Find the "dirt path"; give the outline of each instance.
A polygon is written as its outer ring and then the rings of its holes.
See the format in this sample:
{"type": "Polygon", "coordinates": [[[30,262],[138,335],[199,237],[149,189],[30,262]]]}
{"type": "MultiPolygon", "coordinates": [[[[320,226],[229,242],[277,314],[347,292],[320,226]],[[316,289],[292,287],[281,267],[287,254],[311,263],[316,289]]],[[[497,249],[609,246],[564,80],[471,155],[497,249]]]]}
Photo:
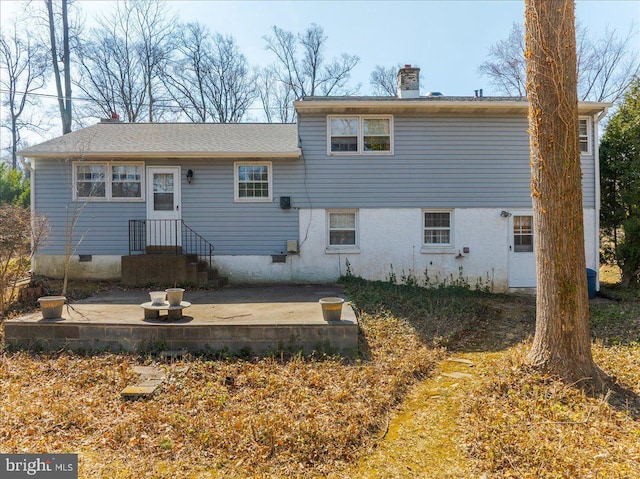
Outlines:
{"type": "Polygon", "coordinates": [[[466,461],[461,442],[462,434],[457,423],[462,400],[467,396],[471,386],[482,380],[486,363],[500,357],[506,350],[525,339],[533,332],[533,316],[534,306],[532,298],[524,298],[513,305],[513,300],[497,306],[497,310],[470,335],[462,339],[448,358],[440,363],[431,377],[415,386],[401,407],[392,418],[387,432],[377,445],[373,453],[365,457],[347,474],[351,477],[409,479],[420,477],[439,479],[465,478],[474,477],[471,465],[466,461]]]}
{"type": "Polygon", "coordinates": [[[391,420],[387,434],[381,441],[373,454],[362,459],[350,474],[352,477],[375,478],[413,478],[418,477],[441,478],[458,478],[469,477],[470,467],[465,461],[459,441],[460,435],[456,421],[462,398],[466,397],[468,385],[481,379],[474,374],[478,360],[483,360],[483,353],[466,353],[457,355],[442,362],[433,377],[417,385],[410,394],[400,410],[391,420]]]}

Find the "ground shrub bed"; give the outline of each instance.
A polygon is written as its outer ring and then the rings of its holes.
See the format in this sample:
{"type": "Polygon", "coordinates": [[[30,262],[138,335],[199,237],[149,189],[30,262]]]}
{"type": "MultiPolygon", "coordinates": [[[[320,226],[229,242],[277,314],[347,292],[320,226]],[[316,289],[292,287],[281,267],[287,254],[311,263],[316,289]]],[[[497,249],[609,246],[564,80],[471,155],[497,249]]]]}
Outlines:
{"type": "Polygon", "coordinates": [[[401,318],[415,331],[421,340],[432,346],[449,346],[455,343],[463,336],[472,331],[477,324],[485,321],[496,313],[489,305],[493,295],[471,290],[466,287],[457,286],[424,288],[413,284],[397,284],[393,282],[370,282],[357,277],[348,276],[343,279],[348,293],[354,297],[360,310],[380,318],[401,318]]]}

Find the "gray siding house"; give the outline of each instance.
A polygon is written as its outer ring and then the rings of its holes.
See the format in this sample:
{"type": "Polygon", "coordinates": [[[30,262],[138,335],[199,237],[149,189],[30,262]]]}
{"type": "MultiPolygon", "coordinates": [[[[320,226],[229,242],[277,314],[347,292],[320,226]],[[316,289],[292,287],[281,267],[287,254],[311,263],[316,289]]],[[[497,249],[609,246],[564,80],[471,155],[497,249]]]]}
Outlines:
{"type": "MultiPolygon", "coordinates": [[[[297,124],[130,124],[109,120],[21,151],[21,155],[32,160],[32,209],[48,217],[54,233],[35,259],[35,272],[56,277],[62,274],[69,223],[74,212],[78,215],[73,238],[72,274],[77,277],[120,278],[122,256],[142,252],[132,246],[130,226],[134,220],[144,223],[143,241],[147,247],[186,246],[186,241],[176,230],[182,226],[168,226],[161,237],[152,235],[152,224],[185,225],[215,247],[211,263],[234,283],[263,282],[330,282],[348,271],[372,280],[413,275],[418,281],[440,282],[463,276],[472,284],[491,283],[496,290],[535,287],[535,277],[526,100],[517,98],[419,96],[418,69],[407,67],[399,71],[399,91],[396,97],[306,97],[294,103],[298,117],[297,124]]],[[[579,104],[586,266],[597,270],[599,243],[598,123],[610,104],[584,102],[579,104]]]]}

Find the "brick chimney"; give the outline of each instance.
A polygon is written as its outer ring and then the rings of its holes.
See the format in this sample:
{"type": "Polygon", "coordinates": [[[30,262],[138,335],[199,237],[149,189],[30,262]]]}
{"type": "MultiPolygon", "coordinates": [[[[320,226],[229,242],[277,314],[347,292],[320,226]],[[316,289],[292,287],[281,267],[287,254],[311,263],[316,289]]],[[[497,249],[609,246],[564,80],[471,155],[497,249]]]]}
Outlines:
{"type": "Polygon", "coordinates": [[[100,123],[121,123],[119,115],[115,112],[111,112],[111,116],[110,118],[102,119],[101,118],[100,123]]]}
{"type": "Polygon", "coordinates": [[[397,88],[397,96],[400,98],[419,98],[420,94],[419,87],[419,76],[420,68],[411,66],[410,64],[405,64],[405,66],[399,70],[397,78],[398,79],[397,88]]]}

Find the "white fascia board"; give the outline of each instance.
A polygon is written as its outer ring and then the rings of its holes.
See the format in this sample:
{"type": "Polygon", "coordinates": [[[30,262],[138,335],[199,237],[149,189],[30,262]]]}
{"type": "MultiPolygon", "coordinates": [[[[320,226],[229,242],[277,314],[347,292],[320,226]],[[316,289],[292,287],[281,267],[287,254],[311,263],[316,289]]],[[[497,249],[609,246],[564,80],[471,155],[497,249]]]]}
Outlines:
{"type": "MultiPolygon", "coordinates": [[[[527,101],[502,100],[492,101],[486,101],[472,99],[467,101],[461,100],[444,101],[440,100],[432,101],[418,99],[414,100],[368,100],[364,101],[346,100],[327,101],[299,100],[294,102],[294,108],[299,112],[342,112],[367,110],[386,111],[414,110],[444,112],[484,112],[488,111],[514,113],[527,113],[529,105],[527,101]]],[[[609,108],[613,104],[603,102],[578,102],[578,109],[580,114],[594,114],[609,108]]]]}

